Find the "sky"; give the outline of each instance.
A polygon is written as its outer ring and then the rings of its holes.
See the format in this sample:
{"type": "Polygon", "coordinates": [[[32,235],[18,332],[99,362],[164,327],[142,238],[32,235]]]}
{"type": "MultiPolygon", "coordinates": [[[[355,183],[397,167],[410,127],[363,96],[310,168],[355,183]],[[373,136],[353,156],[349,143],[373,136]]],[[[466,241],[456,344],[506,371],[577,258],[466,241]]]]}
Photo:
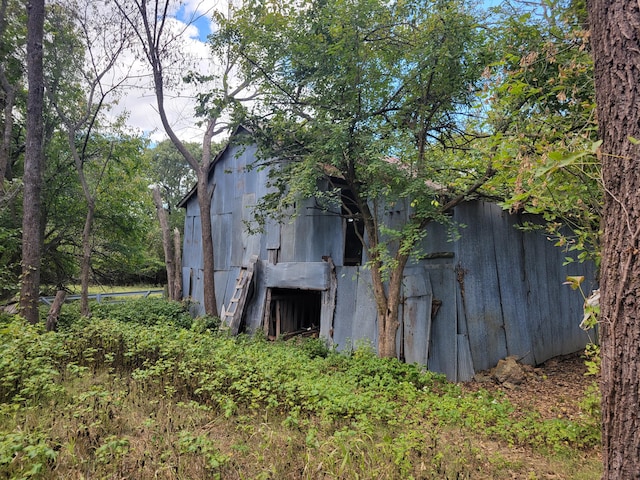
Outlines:
{"type": "MultiPolygon", "coordinates": [[[[117,114],[126,113],[128,126],[156,142],[167,138],[160,120],[148,66],[130,53],[121,62],[136,78],[127,81],[127,88],[122,89],[122,95],[113,113],[117,114]]],[[[208,73],[211,64],[209,50],[206,43],[207,37],[211,32],[212,24],[211,20],[214,9],[225,3],[218,0],[185,0],[179,10],[173,12],[173,18],[170,27],[176,31],[184,31],[184,56],[191,56],[191,66],[201,73],[208,73]]],[[[194,118],[194,101],[193,92],[187,87],[178,82],[179,87],[168,88],[165,92],[165,107],[171,124],[179,138],[184,141],[201,142],[203,131],[196,126],[194,118]]],[[[179,74],[184,74],[190,67],[183,67],[179,74]]]]}

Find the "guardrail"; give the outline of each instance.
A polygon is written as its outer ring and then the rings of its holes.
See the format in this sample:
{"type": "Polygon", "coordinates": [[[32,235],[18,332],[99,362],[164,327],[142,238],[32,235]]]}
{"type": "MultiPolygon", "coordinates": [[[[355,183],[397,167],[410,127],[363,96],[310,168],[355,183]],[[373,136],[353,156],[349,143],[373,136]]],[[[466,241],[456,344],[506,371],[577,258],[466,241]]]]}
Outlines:
{"type": "MultiPolygon", "coordinates": [[[[111,303],[122,302],[128,297],[140,297],[145,298],[154,295],[164,295],[164,289],[150,289],[148,290],[104,293],[92,294],[88,295],[89,300],[95,300],[99,303],[111,303]]],[[[51,305],[56,296],[41,296],[40,301],[48,305],[51,305]]],[[[80,299],[82,295],[76,294],[72,295],[66,295],[65,302],[75,301],[80,299]]]]}

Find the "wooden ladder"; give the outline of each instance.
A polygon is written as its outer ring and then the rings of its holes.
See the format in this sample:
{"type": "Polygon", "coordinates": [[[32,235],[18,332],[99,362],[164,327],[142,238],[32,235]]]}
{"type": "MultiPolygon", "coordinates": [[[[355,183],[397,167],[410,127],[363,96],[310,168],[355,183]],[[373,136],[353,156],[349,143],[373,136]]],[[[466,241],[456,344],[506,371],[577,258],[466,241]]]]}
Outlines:
{"type": "Polygon", "coordinates": [[[253,255],[250,260],[248,266],[241,266],[236,282],[233,294],[227,307],[223,306],[221,315],[221,319],[224,325],[227,325],[231,334],[236,335],[238,334],[248,294],[251,286],[256,263],[258,258],[257,255],[253,255]]]}

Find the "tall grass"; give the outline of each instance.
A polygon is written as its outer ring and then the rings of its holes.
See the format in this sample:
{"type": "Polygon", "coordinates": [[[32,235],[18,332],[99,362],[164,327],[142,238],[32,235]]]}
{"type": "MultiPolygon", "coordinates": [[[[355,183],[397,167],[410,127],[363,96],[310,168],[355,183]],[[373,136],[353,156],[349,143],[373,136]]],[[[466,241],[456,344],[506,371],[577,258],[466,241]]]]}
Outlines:
{"type": "Polygon", "coordinates": [[[99,311],[92,319],[66,319],[59,333],[47,333],[12,316],[0,320],[0,478],[244,478],[349,478],[510,478],[521,475],[541,479],[551,468],[563,478],[598,478],[599,462],[591,448],[598,443],[598,428],[595,419],[544,421],[534,413],[521,414],[506,400],[483,391],[465,395],[460,387],[418,366],[378,358],[365,346],[348,355],[334,352],[318,339],[285,343],[241,336],[234,339],[216,331],[215,322],[199,320],[189,326],[175,305],[158,299],[99,311]]]}

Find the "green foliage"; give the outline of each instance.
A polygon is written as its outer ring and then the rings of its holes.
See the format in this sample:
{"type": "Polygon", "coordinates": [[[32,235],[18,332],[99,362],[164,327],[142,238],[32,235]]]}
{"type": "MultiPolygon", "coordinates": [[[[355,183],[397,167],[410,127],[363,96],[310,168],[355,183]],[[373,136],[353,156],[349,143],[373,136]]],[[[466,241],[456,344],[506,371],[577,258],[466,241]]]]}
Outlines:
{"type": "Polygon", "coordinates": [[[59,383],[61,362],[65,356],[66,350],[55,335],[43,334],[41,328],[29,325],[20,319],[5,323],[0,323],[0,348],[2,352],[0,359],[0,403],[12,403],[31,405],[46,402],[62,389],[59,383]]]}
{"type": "MultiPolygon", "coordinates": [[[[191,328],[192,323],[192,319],[188,311],[182,303],[153,297],[134,299],[119,303],[103,303],[95,304],[92,309],[92,315],[98,319],[107,319],[120,322],[131,322],[149,326],[160,324],[169,324],[184,328],[191,328]]],[[[209,321],[207,324],[213,326],[214,322],[209,321]]]]}
{"type": "Polygon", "coordinates": [[[503,206],[511,210],[544,215],[546,233],[567,251],[567,261],[599,260],[599,228],[603,199],[598,148],[592,61],[589,49],[589,35],[583,1],[555,0],[541,3],[535,8],[524,2],[509,2],[494,10],[500,28],[495,31],[495,49],[503,58],[486,69],[485,101],[486,119],[481,128],[492,133],[480,151],[496,153],[499,173],[484,191],[505,200],[503,206]]]}
{"type": "Polygon", "coordinates": [[[418,366],[377,358],[371,348],[361,347],[346,355],[333,352],[315,338],[297,342],[267,342],[262,339],[200,333],[160,321],[153,308],[140,305],[140,315],[135,320],[121,312],[122,322],[104,314],[72,323],[65,331],[45,334],[16,317],[2,321],[0,331],[0,469],[9,478],[43,477],[81,471],[84,475],[150,478],[167,468],[183,478],[223,478],[234,469],[258,469],[244,476],[258,478],[261,471],[271,471],[276,477],[290,469],[292,464],[340,477],[353,475],[403,479],[420,474],[429,478],[470,474],[481,467],[475,459],[480,452],[468,441],[449,444],[439,437],[451,428],[460,434],[496,439],[524,448],[566,454],[598,443],[598,426],[590,421],[543,420],[534,412],[522,416],[506,399],[481,391],[471,394],[418,366]],[[226,433],[216,435],[216,424],[226,433]]]}
{"type": "Polygon", "coordinates": [[[205,315],[194,318],[190,328],[197,333],[204,333],[206,332],[213,333],[219,330],[221,323],[221,318],[205,315]]]}

